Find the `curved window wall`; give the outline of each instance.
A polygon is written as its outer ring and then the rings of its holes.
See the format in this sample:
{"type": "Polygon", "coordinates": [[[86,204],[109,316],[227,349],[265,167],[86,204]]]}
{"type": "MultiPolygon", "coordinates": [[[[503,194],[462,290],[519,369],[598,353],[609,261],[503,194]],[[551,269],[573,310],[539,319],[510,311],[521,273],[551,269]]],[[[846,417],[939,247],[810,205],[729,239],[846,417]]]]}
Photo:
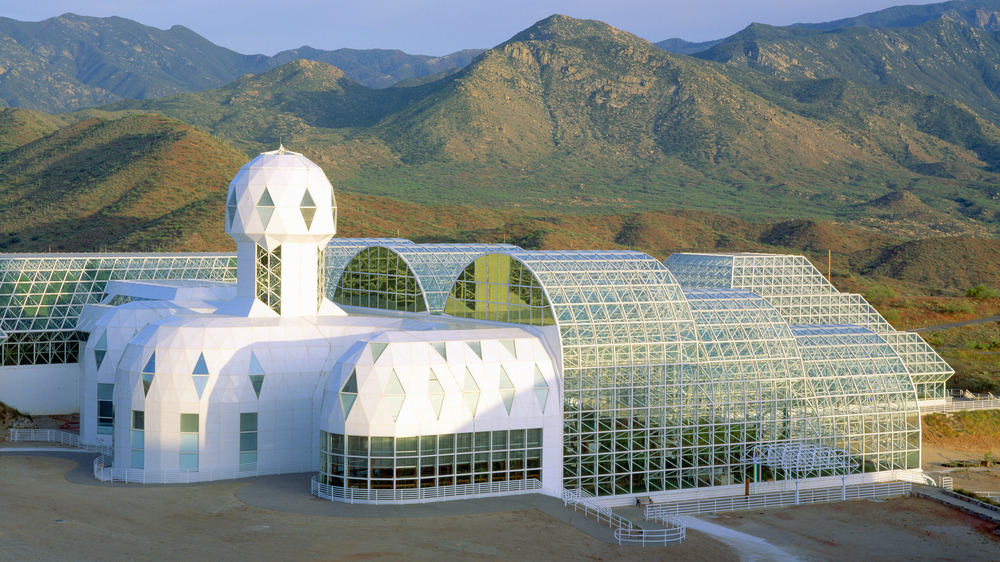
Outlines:
{"type": "Polygon", "coordinates": [[[541,480],[542,429],[534,428],[405,437],[375,437],[334,434],[321,431],[321,482],[331,486],[366,489],[405,489],[533,479],[541,480]]]}

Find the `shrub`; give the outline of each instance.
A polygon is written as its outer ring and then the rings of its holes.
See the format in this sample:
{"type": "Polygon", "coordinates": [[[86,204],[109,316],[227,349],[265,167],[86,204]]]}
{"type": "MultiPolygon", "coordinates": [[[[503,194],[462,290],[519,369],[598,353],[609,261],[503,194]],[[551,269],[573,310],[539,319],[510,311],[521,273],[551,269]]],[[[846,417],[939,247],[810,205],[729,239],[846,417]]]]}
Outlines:
{"type": "Polygon", "coordinates": [[[990,298],[995,298],[1000,297],[1000,291],[981,283],[973,287],[966,292],[966,296],[979,300],[990,298]]]}

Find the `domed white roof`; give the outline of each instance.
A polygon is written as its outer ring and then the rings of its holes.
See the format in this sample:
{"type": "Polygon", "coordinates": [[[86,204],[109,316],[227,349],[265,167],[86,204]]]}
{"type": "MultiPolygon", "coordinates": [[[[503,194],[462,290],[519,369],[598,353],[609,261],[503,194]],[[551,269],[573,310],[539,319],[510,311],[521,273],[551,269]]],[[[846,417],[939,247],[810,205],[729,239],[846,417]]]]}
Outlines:
{"type": "Polygon", "coordinates": [[[252,241],[268,249],[283,243],[310,243],[325,244],[336,232],[336,206],[332,186],[321,168],[301,154],[285,150],[283,146],[277,150],[262,153],[241,168],[230,184],[226,201],[226,232],[237,241],[252,241]]]}

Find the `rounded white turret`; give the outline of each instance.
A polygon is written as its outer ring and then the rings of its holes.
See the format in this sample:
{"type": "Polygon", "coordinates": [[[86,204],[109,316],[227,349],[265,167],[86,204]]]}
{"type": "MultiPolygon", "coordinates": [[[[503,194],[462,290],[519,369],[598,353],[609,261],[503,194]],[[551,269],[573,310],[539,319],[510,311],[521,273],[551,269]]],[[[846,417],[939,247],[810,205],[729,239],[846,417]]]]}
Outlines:
{"type": "Polygon", "coordinates": [[[230,183],[226,201],[226,232],[238,242],[253,242],[267,249],[286,243],[312,243],[325,245],[336,232],[336,205],[332,186],[321,168],[303,155],[280,148],[278,150],[262,153],[242,167],[230,183]]]}

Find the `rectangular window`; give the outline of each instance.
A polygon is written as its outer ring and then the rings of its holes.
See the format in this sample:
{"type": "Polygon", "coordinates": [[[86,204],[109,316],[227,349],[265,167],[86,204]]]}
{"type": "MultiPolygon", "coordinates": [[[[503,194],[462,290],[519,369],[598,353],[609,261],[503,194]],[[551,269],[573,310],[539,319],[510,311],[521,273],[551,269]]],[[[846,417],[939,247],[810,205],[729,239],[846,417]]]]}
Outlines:
{"type": "Polygon", "coordinates": [[[97,434],[113,434],[113,420],[114,416],[113,395],[114,384],[98,383],[97,420],[97,434]]]}
{"type": "Polygon", "coordinates": [[[131,437],[131,468],[136,469],[144,469],[144,411],[138,411],[132,410],[131,437]]]}
{"type": "Polygon", "coordinates": [[[258,413],[240,413],[240,449],[239,462],[241,470],[251,470],[256,469],[258,445],[258,413]]]}
{"type": "Polygon", "coordinates": [[[198,463],[199,441],[199,414],[180,414],[180,453],[179,468],[182,470],[197,470],[199,465],[198,463]]]}

